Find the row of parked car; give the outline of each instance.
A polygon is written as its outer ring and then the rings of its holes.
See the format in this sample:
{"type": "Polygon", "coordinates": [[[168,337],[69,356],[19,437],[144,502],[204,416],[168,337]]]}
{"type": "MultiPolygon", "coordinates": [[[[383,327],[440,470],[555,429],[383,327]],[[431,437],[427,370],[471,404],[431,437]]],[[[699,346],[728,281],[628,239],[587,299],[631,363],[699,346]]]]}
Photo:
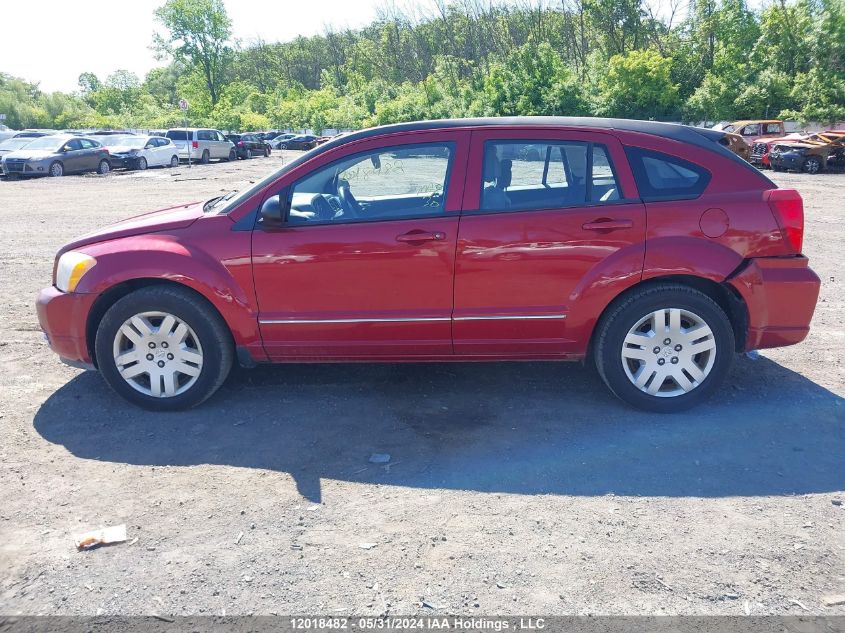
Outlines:
{"type": "Polygon", "coordinates": [[[140,135],[127,131],[102,131],[85,134],[77,132],[59,132],[55,130],[27,130],[15,133],[0,143],[0,173],[9,177],[46,176],[57,177],[73,173],[96,172],[104,175],[113,169],[144,170],[150,167],[176,167],[182,162],[208,163],[212,160],[229,161],[270,155],[273,149],[311,149],[327,139],[310,135],[281,134],[273,132],[224,135],[221,131],[208,128],[176,128],[147,135],[140,135]]]}
{"type": "Polygon", "coordinates": [[[779,120],[751,120],[736,122],[723,127],[722,131],[726,132],[726,141],[730,149],[752,164],[762,169],[769,168],[775,171],[786,171],[791,170],[813,174],[829,170],[845,170],[845,130],[833,129],[821,132],[808,133],[802,132],[786,134],[784,122],[779,120]]]}

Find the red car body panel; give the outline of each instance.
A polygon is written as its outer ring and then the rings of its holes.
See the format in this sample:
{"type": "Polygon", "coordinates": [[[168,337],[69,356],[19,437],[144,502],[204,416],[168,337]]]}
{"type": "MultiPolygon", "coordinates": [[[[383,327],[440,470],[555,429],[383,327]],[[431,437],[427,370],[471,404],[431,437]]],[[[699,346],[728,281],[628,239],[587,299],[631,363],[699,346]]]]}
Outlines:
{"type": "Polygon", "coordinates": [[[640,282],[663,278],[693,277],[721,285],[744,303],[748,324],[746,349],[793,344],[806,336],[820,285],[804,258],[790,251],[764,192],[772,186],[765,177],[714,152],[671,139],[633,131],[584,126],[469,125],[375,134],[319,149],[245,199],[226,215],[204,215],[198,203],[133,218],[68,244],[60,251],[80,250],[98,260],[71,294],[47,287],[38,298],[38,318],[54,350],[66,359],[91,363],[91,323],[110,290],[153,280],[185,285],[206,298],[228,323],[235,344],[254,361],[475,360],[585,357],[597,320],[612,301],[640,282]],[[282,191],[311,170],[357,152],[392,145],[439,141],[455,143],[442,215],[432,218],[252,229],[251,217],[264,200],[282,191]],[[505,212],[479,212],[485,140],[583,140],[606,146],[623,199],[571,208],[505,212]],[[694,199],[642,202],[624,147],[633,146],[668,153],[706,168],[713,176],[703,194],[694,199]],[[397,236],[422,232],[443,234],[437,241],[397,241],[397,236]],[[596,222],[617,222],[613,230],[596,229],[596,222]]]}

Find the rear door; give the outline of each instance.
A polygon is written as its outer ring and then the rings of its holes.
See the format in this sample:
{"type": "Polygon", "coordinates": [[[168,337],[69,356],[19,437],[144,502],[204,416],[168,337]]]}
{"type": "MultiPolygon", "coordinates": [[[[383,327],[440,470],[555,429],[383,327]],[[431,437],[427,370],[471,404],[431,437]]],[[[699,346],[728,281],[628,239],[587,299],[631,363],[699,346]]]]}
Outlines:
{"type": "Polygon", "coordinates": [[[455,354],[473,356],[555,356],[576,351],[578,335],[568,333],[566,319],[582,288],[607,276],[641,275],[644,250],[645,210],[638,198],[621,145],[613,135],[556,129],[514,130],[492,128],[473,132],[456,257],[455,299],[453,330],[455,354]]]}
{"type": "Polygon", "coordinates": [[[261,332],[267,354],[274,360],[324,358],[360,359],[402,357],[444,357],[452,355],[451,325],[455,247],[469,135],[466,131],[411,134],[368,140],[330,152],[283,178],[267,203],[281,202],[287,209],[283,226],[258,226],[253,233],[253,266],[261,332]]]}

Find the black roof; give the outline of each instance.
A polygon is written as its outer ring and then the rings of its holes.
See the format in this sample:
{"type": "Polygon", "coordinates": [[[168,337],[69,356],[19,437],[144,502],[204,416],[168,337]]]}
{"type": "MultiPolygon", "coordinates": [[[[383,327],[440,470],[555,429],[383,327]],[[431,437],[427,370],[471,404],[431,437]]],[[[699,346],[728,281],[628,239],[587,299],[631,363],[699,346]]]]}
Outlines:
{"type": "Polygon", "coordinates": [[[277,177],[318,155],[352,141],[406,131],[447,129],[454,128],[488,126],[563,127],[578,127],[639,132],[687,143],[715,153],[752,172],[770,187],[777,187],[765,175],[719,142],[727,135],[722,131],[669,123],[624,119],[584,117],[526,116],[522,117],[494,117],[432,120],[384,125],[344,134],[319,145],[287,164],[272,176],[277,177]]]}
{"type": "Polygon", "coordinates": [[[638,132],[675,140],[715,152],[750,168],[750,165],[719,142],[727,134],[722,131],[664,122],[612,118],[549,116],[523,116],[521,117],[495,117],[444,119],[392,124],[370,128],[346,134],[331,140],[319,147],[324,151],[351,141],[404,131],[431,130],[469,127],[492,126],[562,127],[577,127],[638,132]]]}

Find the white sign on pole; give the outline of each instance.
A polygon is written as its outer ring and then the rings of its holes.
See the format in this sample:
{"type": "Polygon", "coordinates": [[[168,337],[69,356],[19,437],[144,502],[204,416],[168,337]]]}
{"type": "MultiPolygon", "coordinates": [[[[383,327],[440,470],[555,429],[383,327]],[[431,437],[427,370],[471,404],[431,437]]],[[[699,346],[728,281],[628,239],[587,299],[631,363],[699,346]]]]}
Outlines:
{"type": "Polygon", "coordinates": [[[178,103],[180,109],[184,111],[188,109],[188,104],[187,100],[183,99],[180,99],[178,103]]]}

